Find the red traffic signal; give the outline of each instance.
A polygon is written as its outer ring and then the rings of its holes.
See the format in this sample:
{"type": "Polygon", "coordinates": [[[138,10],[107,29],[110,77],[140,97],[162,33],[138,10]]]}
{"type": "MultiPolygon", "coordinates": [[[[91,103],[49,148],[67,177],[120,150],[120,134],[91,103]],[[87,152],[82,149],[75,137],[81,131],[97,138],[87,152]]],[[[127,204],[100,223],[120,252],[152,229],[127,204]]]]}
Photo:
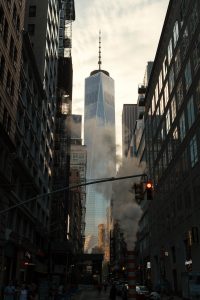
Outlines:
{"type": "Polygon", "coordinates": [[[147,181],[146,184],[146,190],[147,200],[153,200],[153,183],[151,181],[147,181]]]}

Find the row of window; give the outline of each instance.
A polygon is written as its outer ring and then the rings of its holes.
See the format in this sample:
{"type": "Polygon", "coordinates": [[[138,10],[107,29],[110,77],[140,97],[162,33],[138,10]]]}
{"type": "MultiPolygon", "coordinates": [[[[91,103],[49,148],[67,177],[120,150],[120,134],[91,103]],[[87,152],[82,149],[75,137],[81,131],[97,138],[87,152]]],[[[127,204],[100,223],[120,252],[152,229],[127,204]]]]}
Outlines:
{"type": "MultiPolygon", "coordinates": [[[[187,31],[187,48],[189,45],[189,39],[193,38],[194,30],[193,26],[189,32],[185,29],[183,33],[179,32],[179,22],[176,20],[173,31],[174,32],[173,37],[169,42],[167,54],[164,59],[163,66],[160,72],[157,85],[155,87],[155,92],[152,101],[152,106],[150,114],[154,114],[158,103],[159,98],[163,98],[164,103],[161,103],[161,107],[165,108],[169,99],[169,95],[172,91],[175,83],[175,79],[177,79],[181,69],[181,65],[184,60],[185,56],[183,54],[184,48],[182,45],[182,41],[185,40],[185,36],[184,32],[187,31]],[[179,39],[179,43],[177,43],[179,39]]],[[[194,70],[199,67],[200,59],[200,35],[195,36],[195,48],[193,44],[193,54],[191,58],[193,62],[193,66],[194,70]]],[[[189,87],[191,82],[191,65],[189,60],[184,71],[185,79],[186,91],[189,87]]],[[[195,27],[196,29],[199,19],[197,11],[197,1],[194,6],[193,11],[195,11],[195,27]]]]}
{"type": "MultiPolygon", "coordinates": [[[[185,65],[185,69],[181,71],[182,62],[183,62],[185,58],[184,47],[182,47],[182,41],[185,41],[187,36],[187,50],[189,46],[189,38],[192,40],[194,33],[199,21],[197,2],[196,0],[194,6],[193,6],[191,15],[188,19],[195,27],[189,26],[190,30],[189,32],[187,25],[176,21],[173,30],[173,37],[170,39],[167,50],[167,54],[164,60],[163,67],[160,72],[158,83],[155,88],[155,92],[152,100],[152,104],[149,110],[149,116],[146,121],[146,128],[148,139],[154,141],[155,146],[150,151],[149,155],[150,165],[156,160],[166,139],[166,135],[171,134],[169,140],[174,141],[172,146],[165,145],[171,149],[176,148],[179,140],[182,142],[186,135],[195,121],[197,108],[199,105],[200,100],[199,96],[199,83],[196,89],[196,94],[188,99],[186,108],[184,111],[182,105],[191,85],[193,78],[199,67],[200,63],[200,34],[196,33],[195,48],[192,43],[192,54],[185,65]],[[174,127],[174,124],[178,124],[178,126],[174,127]]],[[[193,167],[197,159],[191,159],[191,164],[193,167]]],[[[169,151],[169,157],[172,157],[172,151],[169,151]]]]}

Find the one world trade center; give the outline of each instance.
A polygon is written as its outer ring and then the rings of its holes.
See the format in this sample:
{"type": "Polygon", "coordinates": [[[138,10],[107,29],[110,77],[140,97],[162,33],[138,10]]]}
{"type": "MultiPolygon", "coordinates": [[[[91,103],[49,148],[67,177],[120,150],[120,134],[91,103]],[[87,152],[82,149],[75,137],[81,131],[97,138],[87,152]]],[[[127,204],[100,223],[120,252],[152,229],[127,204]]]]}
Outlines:
{"type": "MultiPolygon", "coordinates": [[[[101,35],[99,38],[99,69],[92,71],[89,77],[85,79],[85,102],[84,125],[84,138],[88,153],[87,162],[87,180],[91,180],[115,176],[116,170],[116,158],[115,135],[115,110],[114,87],[114,80],[112,79],[107,71],[101,69],[101,35]]],[[[112,194],[112,190],[110,182],[102,184],[88,185],[86,197],[86,240],[89,236],[91,240],[91,247],[96,246],[98,227],[99,223],[105,223],[106,217],[106,209],[110,206],[110,202],[112,194]]]]}

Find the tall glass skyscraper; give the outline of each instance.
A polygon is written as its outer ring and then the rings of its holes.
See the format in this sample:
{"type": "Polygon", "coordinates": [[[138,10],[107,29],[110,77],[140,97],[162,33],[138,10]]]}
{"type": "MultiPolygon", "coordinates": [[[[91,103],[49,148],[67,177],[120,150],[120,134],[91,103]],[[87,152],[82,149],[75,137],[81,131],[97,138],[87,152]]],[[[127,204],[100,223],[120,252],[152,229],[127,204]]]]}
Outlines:
{"type": "MultiPolygon", "coordinates": [[[[85,143],[87,146],[88,155],[87,162],[87,180],[92,179],[115,176],[116,155],[115,146],[115,114],[114,91],[114,80],[110,77],[108,72],[104,70],[101,70],[101,58],[99,54],[99,70],[93,71],[85,81],[85,108],[84,133],[85,143]]],[[[90,236],[92,240],[90,244],[97,245],[98,226],[100,223],[104,223],[106,219],[106,208],[109,204],[111,197],[111,185],[107,183],[105,184],[89,185],[87,189],[86,200],[86,236],[90,236]]]]}

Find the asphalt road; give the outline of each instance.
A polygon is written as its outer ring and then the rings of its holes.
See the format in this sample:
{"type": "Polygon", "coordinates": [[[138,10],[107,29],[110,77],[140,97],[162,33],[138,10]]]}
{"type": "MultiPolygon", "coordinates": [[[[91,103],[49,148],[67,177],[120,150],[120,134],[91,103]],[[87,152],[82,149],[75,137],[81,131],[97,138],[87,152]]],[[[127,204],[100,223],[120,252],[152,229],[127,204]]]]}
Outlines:
{"type": "MultiPolygon", "coordinates": [[[[109,295],[110,287],[108,287],[106,293],[103,289],[100,294],[93,286],[81,286],[80,289],[81,290],[78,294],[73,296],[72,300],[109,300],[109,295]]],[[[122,300],[122,298],[121,297],[117,297],[116,300],[122,300]]]]}

